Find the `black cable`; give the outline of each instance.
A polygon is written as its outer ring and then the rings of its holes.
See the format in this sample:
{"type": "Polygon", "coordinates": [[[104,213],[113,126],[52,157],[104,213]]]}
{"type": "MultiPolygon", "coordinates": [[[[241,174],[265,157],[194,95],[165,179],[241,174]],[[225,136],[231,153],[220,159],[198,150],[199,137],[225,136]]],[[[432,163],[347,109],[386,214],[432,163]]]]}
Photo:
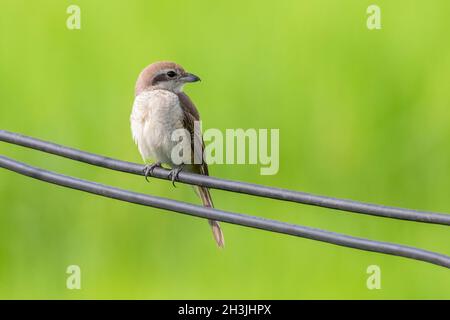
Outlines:
{"type": "Polygon", "coordinates": [[[277,221],[200,206],[164,198],[142,194],[63,175],[30,166],[0,155],[0,167],[40,180],[62,186],[128,202],[172,211],[203,218],[212,219],[238,225],[306,238],[351,248],[382,253],[419,260],[450,268],[450,257],[445,255],[412,247],[390,243],[374,241],[303,226],[295,225],[277,221]]]}
{"type": "MultiPolygon", "coordinates": [[[[178,181],[189,184],[199,185],[211,188],[229,191],[263,197],[299,203],[352,212],[397,219],[428,223],[446,225],[450,225],[450,215],[446,214],[406,209],[359,202],[351,200],[334,198],[278,188],[218,178],[185,172],[181,172],[178,176],[178,181]]],[[[139,175],[143,175],[143,165],[119,160],[90,153],[33,138],[4,130],[0,130],[0,141],[6,142],[38,150],[79,161],[93,165],[115,170],[139,175]]],[[[155,168],[153,172],[152,176],[156,178],[168,180],[169,171],[162,168],[155,168]]]]}

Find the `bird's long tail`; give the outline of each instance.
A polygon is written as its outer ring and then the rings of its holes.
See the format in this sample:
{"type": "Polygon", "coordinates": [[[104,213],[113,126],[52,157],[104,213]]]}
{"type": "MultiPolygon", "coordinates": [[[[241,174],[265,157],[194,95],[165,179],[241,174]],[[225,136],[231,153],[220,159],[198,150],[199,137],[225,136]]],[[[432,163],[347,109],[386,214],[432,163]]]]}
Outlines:
{"type": "MultiPolygon", "coordinates": [[[[219,248],[223,248],[225,244],[223,233],[220,226],[218,222],[214,220],[208,220],[208,222],[211,227],[214,238],[219,248]]],[[[202,201],[203,205],[204,206],[213,208],[213,204],[211,196],[208,188],[204,187],[196,187],[196,191],[197,191],[202,201]]]]}

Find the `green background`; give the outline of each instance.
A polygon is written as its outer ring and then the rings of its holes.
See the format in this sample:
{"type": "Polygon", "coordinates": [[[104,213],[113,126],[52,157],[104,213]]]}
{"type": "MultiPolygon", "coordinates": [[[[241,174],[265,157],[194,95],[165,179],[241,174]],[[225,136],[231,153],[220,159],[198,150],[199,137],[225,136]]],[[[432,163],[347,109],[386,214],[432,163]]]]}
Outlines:
{"type": "MultiPolygon", "coordinates": [[[[135,79],[142,68],[157,60],[174,60],[204,80],[185,89],[200,109],[204,128],[280,128],[280,171],[275,176],[261,176],[257,165],[211,165],[210,172],[215,176],[376,203],[441,212],[450,211],[450,87],[449,0],[418,1],[375,1],[382,9],[382,30],[371,31],[366,28],[366,8],[372,1],[353,0],[339,1],[208,1],[31,1],[3,0],[0,5],[0,128],[41,138],[73,147],[134,162],[142,161],[130,135],[129,122],[135,79]],[[73,3],[81,6],[81,30],[66,29],[66,8],[73,3]]],[[[343,299],[450,298],[450,274],[447,269],[421,262],[357,250],[227,224],[223,224],[227,247],[218,251],[205,220],[103,198],[34,180],[0,169],[0,298],[174,298],[343,299]],[[73,263],[81,267],[82,290],[66,290],[66,268],[73,263]],[[366,267],[379,264],[382,274],[382,290],[366,289],[366,267]]],[[[212,191],[216,207],[369,238],[407,244],[450,255],[449,232],[444,226],[402,222],[228,193],[212,191]]],[[[1,154],[54,171],[154,195],[199,203],[191,188],[180,184],[176,190],[167,182],[123,174],[0,143],[1,154]]]]}

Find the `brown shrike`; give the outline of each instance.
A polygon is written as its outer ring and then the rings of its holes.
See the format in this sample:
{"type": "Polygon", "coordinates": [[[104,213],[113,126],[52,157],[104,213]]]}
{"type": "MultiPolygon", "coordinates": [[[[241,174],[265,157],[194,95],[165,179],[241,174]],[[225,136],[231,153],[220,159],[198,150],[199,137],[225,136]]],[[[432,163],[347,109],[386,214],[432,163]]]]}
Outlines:
{"type": "MultiPolygon", "coordinates": [[[[194,131],[194,123],[200,120],[199,113],[190,98],[182,91],[185,83],[196,82],[201,78],[187,72],[178,64],[164,61],[151,64],[142,71],[138,77],[135,89],[135,98],[130,119],[133,138],[146,165],[145,170],[146,178],[157,165],[166,164],[172,168],[171,175],[173,181],[182,169],[191,172],[208,175],[208,168],[203,156],[204,145],[200,133],[194,131]],[[189,164],[175,164],[172,158],[172,151],[178,142],[172,139],[173,132],[180,129],[185,129],[191,135],[189,140],[192,160],[189,164]],[[194,161],[194,156],[199,157],[201,163],[195,164],[199,161],[194,161]],[[197,151],[194,145],[200,145],[201,150],[197,151]]],[[[219,247],[224,247],[224,237],[218,222],[213,220],[208,220],[213,232],[214,239],[219,247]]],[[[208,187],[195,187],[205,207],[214,207],[208,187]]]]}

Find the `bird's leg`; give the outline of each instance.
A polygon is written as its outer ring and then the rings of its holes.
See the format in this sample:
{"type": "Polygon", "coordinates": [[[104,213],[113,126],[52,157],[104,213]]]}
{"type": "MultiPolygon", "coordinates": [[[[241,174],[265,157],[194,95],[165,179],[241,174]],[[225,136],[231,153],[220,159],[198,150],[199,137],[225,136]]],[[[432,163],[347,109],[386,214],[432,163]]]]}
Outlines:
{"type": "Polygon", "coordinates": [[[181,166],[174,168],[170,171],[168,176],[171,180],[174,187],[176,187],[175,182],[176,178],[177,180],[178,178],[179,173],[183,170],[183,165],[184,167],[183,163],[181,166]]]}
{"type": "Polygon", "coordinates": [[[152,164],[149,164],[145,165],[143,172],[144,172],[144,176],[147,182],[149,182],[148,178],[153,172],[154,168],[159,167],[161,167],[161,162],[158,161],[152,164]]]}

